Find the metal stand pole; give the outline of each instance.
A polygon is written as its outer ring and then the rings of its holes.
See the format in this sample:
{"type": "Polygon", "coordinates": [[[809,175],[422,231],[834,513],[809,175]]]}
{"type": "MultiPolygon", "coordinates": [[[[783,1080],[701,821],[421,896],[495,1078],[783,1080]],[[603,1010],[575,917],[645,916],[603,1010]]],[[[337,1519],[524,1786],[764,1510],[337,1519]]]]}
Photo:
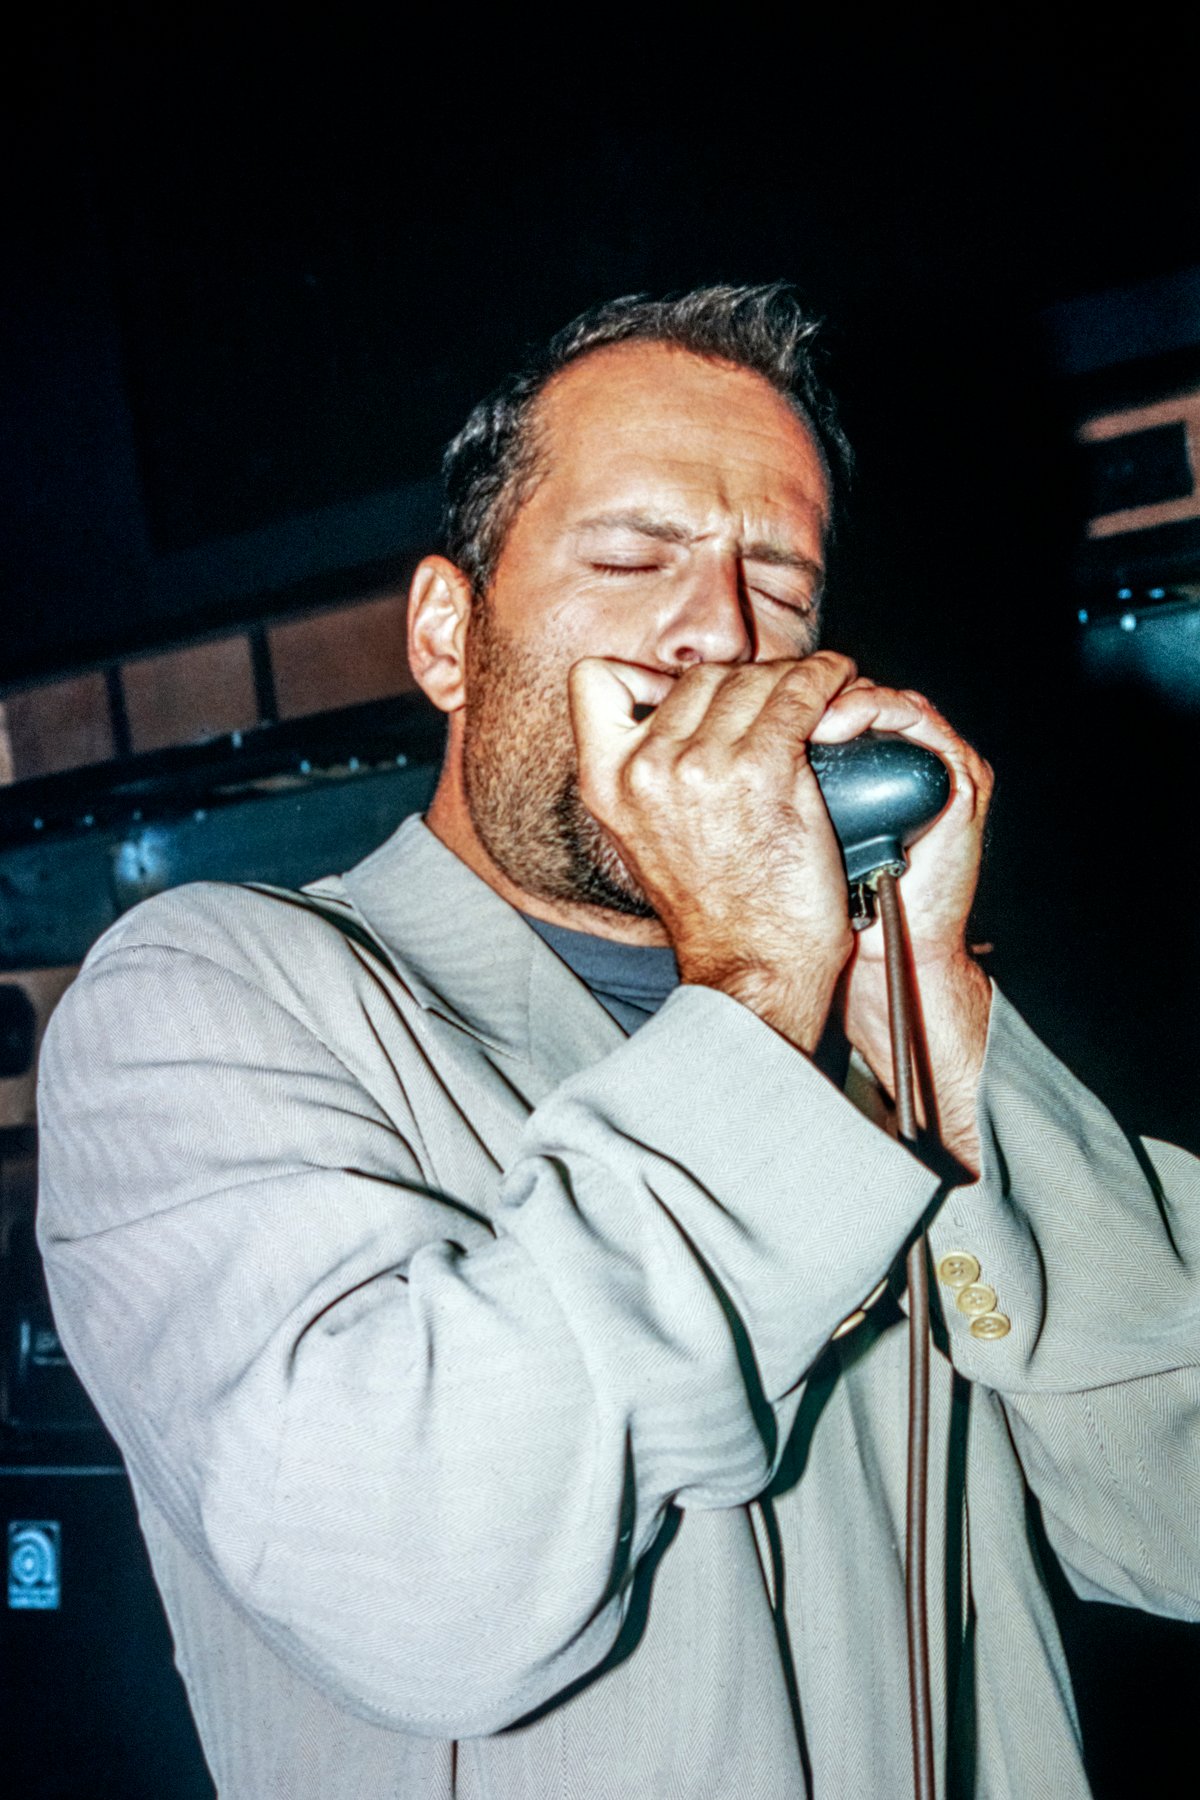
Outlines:
{"type": "MultiPolygon", "coordinates": [[[[926,1580],[926,1528],[928,1471],[929,1371],[929,1303],[927,1254],[924,1234],[919,1234],[909,1250],[906,1263],[909,1310],[909,1424],[906,1517],[906,1602],[914,1788],[915,1800],[936,1800],[929,1667],[926,1580]]],[[[912,1013],[908,976],[906,939],[895,874],[881,873],[876,887],[884,937],[890,1033],[898,1127],[903,1142],[917,1146],[912,1013]]]]}

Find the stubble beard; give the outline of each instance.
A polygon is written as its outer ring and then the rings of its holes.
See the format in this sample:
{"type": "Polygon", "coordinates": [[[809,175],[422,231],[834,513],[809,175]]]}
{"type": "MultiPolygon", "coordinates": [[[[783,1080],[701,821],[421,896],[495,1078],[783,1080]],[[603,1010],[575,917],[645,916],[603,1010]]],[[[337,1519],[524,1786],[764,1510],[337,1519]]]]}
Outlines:
{"type": "Polygon", "coordinates": [[[468,707],[464,733],[463,771],[466,797],[474,828],[492,860],[512,882],[529,894],[554,902],[591,905],[636,918],[655,918],[654,908],[610,838],[582,802],[565,670],[550,671],[547,656],[497,630],[486,600],[476,599],[467,640],[468,707]]]}

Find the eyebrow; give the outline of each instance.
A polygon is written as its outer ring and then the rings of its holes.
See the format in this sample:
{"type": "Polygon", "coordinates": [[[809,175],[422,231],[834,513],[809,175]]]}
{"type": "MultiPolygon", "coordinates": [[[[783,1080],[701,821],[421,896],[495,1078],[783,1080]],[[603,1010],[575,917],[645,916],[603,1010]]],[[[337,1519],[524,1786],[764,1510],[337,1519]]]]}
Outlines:
{"type": "MultiPolygon", "coordinates": [[[[704,534],[694,532],[679,522],[634,510],[590,516],[580,522],[578,529],[581,533],[617,528],[626,529],[653,540],[682,545],[700,542],[704,534]]],[[[739,545],[739,554],[745,560],[793,570],[810,576],[819,582],[824,580],[824,567],[812,558],[768,540],[754,540],[739,545]]]]}

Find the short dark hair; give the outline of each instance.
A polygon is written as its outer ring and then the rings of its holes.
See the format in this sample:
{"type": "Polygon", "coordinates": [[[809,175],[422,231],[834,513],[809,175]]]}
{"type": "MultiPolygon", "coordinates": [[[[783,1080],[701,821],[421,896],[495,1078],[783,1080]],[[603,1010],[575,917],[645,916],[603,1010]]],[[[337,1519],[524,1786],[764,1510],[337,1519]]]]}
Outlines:
{"type": "Polygon", "coordinates": [[[442,459],[445,489],[444,544],[447,554],[468,576],[477,595],[487,591],[516,513],[530,496],[542,473],[534,415],[541,393],[561,370],[595,350],[630,341],[657,342],[758,373],[785,398],[812,432],[822,452],[835,497],[849,481],[853,455],[838,421],[835,402],[819,370],[813,342],[821,322],[806,313],[788,283],[744,286],[712,285],[656,300],[638,294],[593,306],[562,329],[474,409],[442,459]]]}

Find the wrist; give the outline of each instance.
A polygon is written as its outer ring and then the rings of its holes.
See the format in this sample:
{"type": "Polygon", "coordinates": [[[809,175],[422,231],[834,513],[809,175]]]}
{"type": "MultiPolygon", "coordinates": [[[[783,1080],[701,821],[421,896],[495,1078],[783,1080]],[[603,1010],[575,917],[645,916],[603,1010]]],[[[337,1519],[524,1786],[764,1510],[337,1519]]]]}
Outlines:
{"type": "Polygon", "coordinates": [[[676,953],[682,981],[723,992],[756,1015],[805,1054],[812,1054],[824,1033],[837,983],[851,947],[848,942],[840,960],[831,959],[819,966],[785,970],[768,963],[741,960],[719,963],[676,953]]]}
{"type": "MultiPolygon", "coordinates": [[[[987,974],[963,947],[943,957],[929,958],[914,965],[915,1015],[925,1052],[917,1059],[928,1079],[928,1092],[920,1095],[919,1114],[923,1126],[933,1123],[942,1144],[962,1165],[977,1174],[979,1163],[977,1099],[985,1052],[992,994],[987,974]]],[[[854,965],[847,995],[846,1034],[886,1091],[895,1095],[885,973],[874,965],[854,965]]]]}

